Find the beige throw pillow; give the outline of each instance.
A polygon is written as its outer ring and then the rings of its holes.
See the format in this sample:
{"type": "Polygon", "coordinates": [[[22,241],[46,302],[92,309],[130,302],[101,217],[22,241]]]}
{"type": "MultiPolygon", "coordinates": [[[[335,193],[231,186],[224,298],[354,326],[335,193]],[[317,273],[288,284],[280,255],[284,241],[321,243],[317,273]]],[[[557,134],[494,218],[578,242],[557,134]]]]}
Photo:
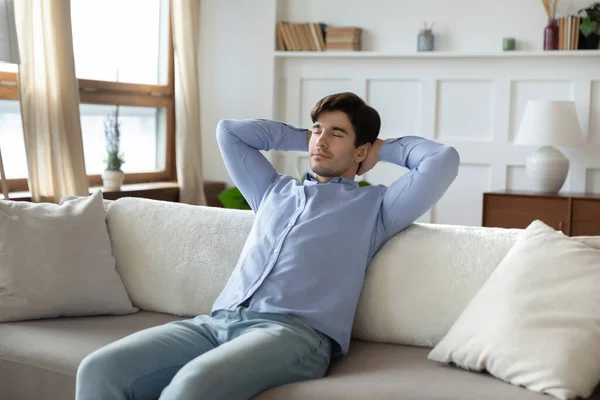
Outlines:
{"type": "Polygon", "coordinates": [[[10,201],[0,201],[0,322],[69,316],[84,316],[106,314],[126,314],[136,312],[137,308],[133,307],[120,277],[117,272],[105,220],[102,192],[98,191],[93,196],[70,200],[61,205],[10,201]]]}
{"type": "Polygon", "coordinates": [[[468,370],[481,371],[487,370],[490,374],[505,381],[562,399],[589,396],[600,379],[600,251],[557,232],[540,221],[535,221],[523,232],[480,290],[463,311],[448,333],[429,354],[429,359],[444,363],[453,363],[468,370]]]}

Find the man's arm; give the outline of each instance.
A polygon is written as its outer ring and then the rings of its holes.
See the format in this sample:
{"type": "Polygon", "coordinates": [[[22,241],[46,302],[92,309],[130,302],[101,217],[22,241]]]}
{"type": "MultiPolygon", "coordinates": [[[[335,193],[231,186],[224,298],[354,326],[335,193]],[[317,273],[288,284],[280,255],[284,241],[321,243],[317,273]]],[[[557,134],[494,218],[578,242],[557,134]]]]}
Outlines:
{"type": "Polygon", "coordinates": [[[457,176],[460,159],[458,152],[452,147],[420,137],[411,136],[379,142],[379,159],[408,168],[409,171],[393,183],[385,193],[382,206],[382,217],[385,233],[388,238],[403,230],[431,208],[443,195],[457,176]]]}
{"type": "Polygon", "coordinates": [[[308,151],[307,130],[291,126],[282,122],[259,119],[249,119],[247,120],[221,120],[217,127],[217,141],[227,169],[234,183],[242,193],[253,210],[257,211],[266,190],[278,174],[268,160],[261,154],[259,150],[285,150],[308,151]]]}

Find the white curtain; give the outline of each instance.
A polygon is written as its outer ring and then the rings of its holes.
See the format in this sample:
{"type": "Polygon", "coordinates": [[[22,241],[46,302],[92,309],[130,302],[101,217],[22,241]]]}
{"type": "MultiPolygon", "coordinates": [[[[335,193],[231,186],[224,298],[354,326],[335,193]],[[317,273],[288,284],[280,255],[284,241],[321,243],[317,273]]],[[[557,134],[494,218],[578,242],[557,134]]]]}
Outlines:
{"type": "Polygon", "coordinates": [[[80,121],[78,86],[75,71],[70,12],[70,2],[66,0],[20,0],[15,2],[15,10],[21,59],[18,77],[25,143],[29,175],[29,185],[34,201],[58,202],[61,197],[73,195],[89,196],[80,121]]]}
{"type": "Polygon", "coordinates": [[[175,102],[176,124],[176,153],[178,181],[180,189],[180,202],[197,205],[206,205],[204,189],[202,166],[202,149],[201,145],[198,62],[199,12],[199,0],[172,0],[172,23],[175,69],[175,102]]]}

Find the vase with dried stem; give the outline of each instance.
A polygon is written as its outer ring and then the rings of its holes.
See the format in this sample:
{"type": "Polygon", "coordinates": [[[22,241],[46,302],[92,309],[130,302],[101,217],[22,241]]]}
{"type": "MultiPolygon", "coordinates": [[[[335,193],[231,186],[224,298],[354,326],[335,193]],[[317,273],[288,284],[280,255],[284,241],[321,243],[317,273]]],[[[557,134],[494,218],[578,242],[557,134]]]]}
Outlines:
{"type": "Polygon", "coordinates": [[[417,51],[434,51],[434,36],[433,31],[434,21],[429,25],[426,21],[424,24],[424,28],[419,32],[417,44],[417,51]]]}
{"type": "Polygon", "coordinates": [[[548,23],[544,30],[544,50],[558,50],[559,34],[559,29],[558,22],[556,18],[556,14],[557,4],[558,0],[542,0],[542,2],[548,18],[548,23]]]}

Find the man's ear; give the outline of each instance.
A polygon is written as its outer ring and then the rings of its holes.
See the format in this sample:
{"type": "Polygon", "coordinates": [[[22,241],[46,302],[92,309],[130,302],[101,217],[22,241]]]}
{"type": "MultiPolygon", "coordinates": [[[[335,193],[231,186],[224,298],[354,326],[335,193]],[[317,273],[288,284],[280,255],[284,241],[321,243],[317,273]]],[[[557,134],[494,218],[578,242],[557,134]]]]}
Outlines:
{"type": "Polygon", "coordinates": [[[356,150],[358,150],[355,157],[355,161],[360,163],[361,162],[367,157],[368,153],[371,148],[371,143],[367,143],[362,145],[356,150]]]}

